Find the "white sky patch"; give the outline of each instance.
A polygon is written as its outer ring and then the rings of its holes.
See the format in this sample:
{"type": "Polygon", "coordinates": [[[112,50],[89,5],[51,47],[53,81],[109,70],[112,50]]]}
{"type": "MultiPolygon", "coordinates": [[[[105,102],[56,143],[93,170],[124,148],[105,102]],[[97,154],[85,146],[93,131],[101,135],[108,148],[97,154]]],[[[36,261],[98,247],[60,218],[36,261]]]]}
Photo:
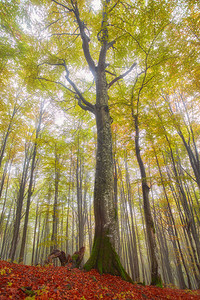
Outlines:
{"type": "Polygon", "coordinates": [[[88,81],[93,81],[93,75],[91,74],[92,73],[86,70],[79,70],[78,75],[78,77],[88,81]]]}
{"type": "Polygon", "coordinates": [[[94,9],[95,10],[99,10],[101,7],[101,0],[94,0],[92,1],[92,5],[94,9]]]}

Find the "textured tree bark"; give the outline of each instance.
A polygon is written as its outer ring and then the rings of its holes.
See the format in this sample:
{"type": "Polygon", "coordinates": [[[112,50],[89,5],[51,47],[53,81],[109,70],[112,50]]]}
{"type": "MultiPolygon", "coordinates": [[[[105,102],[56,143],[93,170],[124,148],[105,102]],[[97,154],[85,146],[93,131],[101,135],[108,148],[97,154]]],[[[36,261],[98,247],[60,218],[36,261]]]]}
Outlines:
{"type": "Polygon", "coordinates": [[[78,268],[80,267],[83,260],[84,255],[85,251],[85,247],[83,246],[78,250],[80,251],[77,251],[73,254],[71,259],[72,261],[72,268],[78,268]]]}
{"type": "Polygon", "coordinates": [[[87,270],[94,268],[98,269],[100,273],[109,273],[115,275],[119,275],[126,280],[131,281],[131,279],[122,266],[115,250],[117,234],[117,212],[115,208],[113,193],[113,163],[112,144],[111,121],[108,105],[108,100],[107,85],[105,71],[105,57],[100,58],[96,79],[96,104],[95,109],[97,132],[97,143],[96,168],[94,194],[95,233],[92,252],[90,257],[84,267],[87,270]]]}
{"type": "Polygon", "coordinates": [[[64,266],[70,262],[71,262],[71,257],[68,253],[67,257],[64,251],[61,251],[56,249],[52,251],[45,262],[46,263],[48,264],[53,262],[51,261],[55,258],[59,258],[61,265],[62,266],[64,266]]]}

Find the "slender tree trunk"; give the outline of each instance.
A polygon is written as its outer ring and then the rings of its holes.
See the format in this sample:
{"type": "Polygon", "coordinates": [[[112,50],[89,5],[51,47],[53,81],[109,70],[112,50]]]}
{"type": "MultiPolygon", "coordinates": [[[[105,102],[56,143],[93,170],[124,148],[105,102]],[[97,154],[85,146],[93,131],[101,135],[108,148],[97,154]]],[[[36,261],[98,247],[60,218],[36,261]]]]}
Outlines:
{"type": "MultiPolygon", "coordinates": [[[[189,113],[185,102],[183,98],[183,95],[179,94],[180,99],[179,99],[182,103],[185,109],[185,112],[187,117],[187,121],[188,125],[187,126],[185,121],[185,123],[187,130],[188,136],[188,140],[185,136],[181,126],[177,121],[176,117],[171,106],[170,101],[167,95],[165,96],[163,95],[164,100],[167,102],[171,116],[174,121],[175,127],[177,131],[177,132],[182,140],[184,146],[188,154],[189,160],[195,176],[196,182],[200,190],[200,168],[199,151],[198,151],[193,130],[191,121],[190,120],[189,113]]],[[[158,114],[160,119],[161,119],[160,115],[158,114]]]]}
{"type": "Polygon", "coordinates": [[[149,246],[151,261],[151,285],[157,285],[161,284],[161,280],[160,276],[158,272],[158,259],[156,253],[157,253],[156,244],[155,229],[152,215],[150,206],[149,195],[149,191],[150,189],[147,182],[147,178],[145,169],[141,156],[140,152],[139,139],[139,135],[138,116],[134,114],[135,126],[135,148],[137,160],[140,169],[142,184],[143,202],[146,227],[147,235],[149,246]]]}
{"type": "MultiPolygon", "coordinates": [[[[173,277],[172,272],[169,255],[169,251],[167,243],[166,238],[163,221],[162,220],[161,214],[162,213],[158,212],[155,214],[157,215],[158,214],[159,219],[161,220],[158,225],[158,222],[155,224],[158,232],[158,240],[160,241],[160,245],[163,264],[163,274],[164,272],[167,280],[163,282],[173,285],[174,285],[174,281],[173,277]]],[[[155,217],[156,219],[157,217],[155,215],[155,217]]]]}
{"type": "Polygon", "coordinates": [[[15,114],[15,110],[14,108],[13,114],[12,116],[9,124],[5,135],[3,140],[2,143],[0,150],[0,168],[3,160],[3,159],[7,143],[8,139],[9,136],[12,128],[13,119],[15,114]]]}
{"type": "Polygon", "coordinates": [[[136,237],[134,220],[133,211],[134,211],[133,204],[133,200],[131,188],[129,173],[128,168],[127,159],[125,159],[126,178],[126,183],[128,195],[128,203],[130,211],[131,233],[131,244],[133,255],[133,259],[134,277],[134,281],[139,281],[139,270],[138,253],[137,242],[136,237]]]}
{"type": "Polygon", "coordinates": [[[18,105],[17,104],[17,98],[12,112],[12,115],[10,116],[10,120],[6,131],[3,139],[1,143],[0,152],[0,167],[1,167],[5,152],[5,151],[9,137],[10,133],[11,133],[14,121],[15,118],[21,107],[21,105],[22,103],[18,105]]]}
{"type": "Polygon", "coordinates": [[[114,199],[115,207],[117,214],[117,229],[118,243],[115,248],[119,256],[121,257],[120,236],[119,224],[118,213],[118,179],[117,162],[115,158],[114,159],[114,199]]]}
{"type": "Polygon", "coordinates": [[[34,263],[36,266],[39,262],[39,244],[40,238],[41,222],[41,214],[42,213],[38,212],[39,214],[37,220],[36,237],[36,241],[35,252],[34,263]],[[38,231],[37,229],[38,227],[38,231]]]}
{"type": "Polygon", "coordinates": [[[34,143],[32,156],[31,169],[29,183],[27,200],[26,207],[25,218],[23,230],[22,239],[21,245],[19,258],[19,262],[23,262],[24,256],[24,252],[25,248],[27,231],[28,225],[29,212],[30,208],[31,199],[33,191],[34,181],[34,173],[36,165],[37,146],[37,141],[39,137],[40,130],[42,119],[43,110],[42,107],[41,108],[37,124],[35,141],[34,143]]]}
{"type": "MultiPolygon", "coordinates": [[[[1,214],[0,219],[0,229],[1,231],[1,227],[3,223],[5,213],[7,198],[7,196],[9,185],[10,174],[12,163],[11,161],[9,168],[7,180],[5,193],[4,198],[4,200],[1,214]]],[[[1,199],[1,194],[2,192],[5,178],[4,177],[4,173],[3,173],[1,185],[0,197],[1,199]],[[2,184],[3,183],[3,186],[2,184]]],[[[5,172],[5,168],[4,170],[5,173],[7,173],[7,171],[5,172]]],[[[7,166],[6,168],[7,170],[7,166]]],[[[6,177],[6,174],[5,175],[6,177]]]]}
{"type": "Polygon", "coordinates": [[[145,266],[147,265],[149,266],[145,267],[145,282],[147,283],[150,282],[151,278],[151,274],[150,269],[151,271],[151,264],[149,252],[149,246],[148,242],[147,233],[146,229],[145,222],[143,214],[142,206],[141,192],[140,194],[139,182],[138,185],[138,191],[139,205],[140,211],[142,222],[142,227],[144,234],[145,239],[146,253],[148,265],[144,263],[145,266]],[[150,274],[149,273],[150,271],[150,274]]]}
{"type": "Polygon", "coordinates": [[[34,230],[33,241],[32,254],[31,265],[33,265],[35,260],[33,259],[35,259],[35,255],[36,241],[36,234],[37,226],[38,218],[39,204],[39,200],[37,203],[36,214],[36,216],[34,230]]]}
{"type": "MultiPolygon", "coordinates": [[[[92,223],[92,205],[90,200],[88,207],[89,206],[87,210],[86,219],[87,226],[88,230],[88,234],[89,248],[89,252],[91,255],[92,247],[92,237],[93,231],[92,233],[93,229],[92,231],[93,228],[92,223]]],[[[91,197],[88,198],[91,200],[91,197]]]]}
{"type": "Polygon", "coordinates": [[[17,247],[19,235],[20,225],[21,220],[21,216],[23,204],[24,197],[26,184],[27,180],[28,170],[30,159],[28,156],[28,150],[26,150],[25,155],[23,170],[21,179],[20,186],[17,199],[17,206],[16,211],[15,220],[13,228],[13,234],[10,251],[9,256],[9,257],[12,261],[15,259],[15,255],[17,247]]]}
{"type": "MultiPolygon", "coordinates": [[[[82,171],[83,173],[82,166],[82,162],[81,158],[77,157],[76,177],[77,195],[78,216],[78,232],[79,246],[79,250],[83,245],[84,247],[84,223],[83,206],[83,199],[82,182],[82,178],[83,176],[82,171]]],[[[79,148],[79,145],[78,146],[79,148]]]]}
{"type": "MultiPolygon", "coordinates": [[[[1,247],[0,257],[4,259],[6,259],[8,256],[7,252],[6,254],[7,257],[5,257],[5,248],[6,240],[9,235],[8,236],[8,232],[11,226],[11,224],[9,224],[11,215],[13,208],[14,199],[13,197],[11,204],[9,208],[8,216],[7,217],[7,221],[5,225],[6,225],[5,228],[3,235],[3,237],[1,247]]],[[[10,242],[10,239],[9,240],[10,242]]],[[[10,243],[9,244],[10,246],[10,243]]]]}
{"type": "Polygon", "coordinates": [[[124,225],[126,229],[126,236],[128,237],[126,243],[127,243],[127,247],[126,251],[128,255],[128,263],[132,278],[134,282],[139,281],[139,271],[138,258],[138,254],[136,240],[135,229],[133,221],[134,217],[133,216],[133,211],[131,202],[132,200],[128,171],[127,163],[125,163],[126,175],[126,191],[122,180],[122,176],[120,168],[118,168],[119,170],[119,176],[121,180],[121,202],[122,204],[121,209],[121,213],[124,217],[124,225]]]}
{"type": "MultiPolygon", "coordinates": [[[[179,253],[181,248],[180,246],[179,239],[176,227],[175,221],[173,216],[172,211],[169,200],[167,192],[164,184],[162,172],[159,163],[158,158],[154,149],[156,160],[159,171],[162,184],[164,193],[167,203],[167,209],[168,207],[167,216],[169,225],[168,228],[169,235],[171,238],[170,240],[172,244],[174,252],[175,259],[176,263],[175,263],[178,280],[179,286],[180,288],[184,289],[187,287],[185,281],[182,268],[181,260],[181,258],[184,265],[184,258],[182,253],[183,252],[179,253]]],[[[173,179],[169,178],[170,181],[173,181],[171,180],[173,179]]]]}
{"type": "MultiPolygon", "coordinates": [[[[9,159],[8,159],[5,164],[3,173],[1,177],[0,188],[0,198],[1,200],[1,196],[3,191],[5,179],[7,175],[8,166],[9,162],[9,159]]],[[[5,204],[4,207],[2,208],[5,208],[5,204]]]]}
{"type": "Polygon", "coordinates": [[[73,165],[72,148],[71,150],[71,155],[70,164],[69,183],[70,181],[68,193],[67,206],[67,212],[66,229],[66,253],[67,253],[71,252],[69,250],[69,219],[70,207],[70,203],[73,202],[73,176],[74,170],[73,165]]]}
{"type": "Polygon", "coordinates": [[[58,224],[59,220],[58,213],[59,215],[58,205],[58,201],[59,183],[60,179],[59,160],[59,156],[57,152],[57,147],[55,144],[55,172],[54,189],[55,187],[54,195],[53,214],[52,234],[51,239],[51,244],[50,250],[52,253],[53,249],[58,247],[58,224]]]}

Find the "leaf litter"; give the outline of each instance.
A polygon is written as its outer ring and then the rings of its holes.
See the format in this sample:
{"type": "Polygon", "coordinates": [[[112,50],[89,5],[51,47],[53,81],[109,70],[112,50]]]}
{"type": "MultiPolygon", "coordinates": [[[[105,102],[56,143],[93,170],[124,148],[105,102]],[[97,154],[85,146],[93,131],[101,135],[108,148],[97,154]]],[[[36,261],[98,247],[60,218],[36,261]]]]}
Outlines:
{"type": "Polygon", "coordinates": [[[71,269],[68,267],[56,267],[52,265],[44,266],[30,266],[21,264],[17,264],[5,261],[0,261],[0,300],[6,300],[10,299],[19,300],[24,299],[29,300],[33,299],[44,300],[78,299],[83,300],[109,299],[116,300],[125,299],[123,300],[140,299],[162,300],[177,299],[200,299],[200,290],[182,290],[174,288],[162,288],[151,286],[145,286],[137,284],[131,284],[121,279],[120,277],[107,274],[100,275],[95,269],[88,272],[77,269],[71,269]]]}

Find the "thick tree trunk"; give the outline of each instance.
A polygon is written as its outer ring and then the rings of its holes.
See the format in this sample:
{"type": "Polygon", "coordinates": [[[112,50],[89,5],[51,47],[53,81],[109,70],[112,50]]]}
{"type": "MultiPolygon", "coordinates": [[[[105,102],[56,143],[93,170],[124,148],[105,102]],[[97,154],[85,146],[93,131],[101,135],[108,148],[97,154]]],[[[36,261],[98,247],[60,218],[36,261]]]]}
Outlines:
{"type": "Polygon", "coordinates": [[[100,65],[99,64],[96,81],[96,103],[95,110],[97,130],[97,144],[96,167],[94,195],[95,232],[92,252],[90,257],[84,267],[87,270],[94,268],[97,268],[100,273],[109,273],[115,275],[119,275],[126,280],[132,281],[123,268],[115,249],[117,234],[117,212],[115,208],[113,193],[113,163],[112,144],[111,121],[108,105],[107,83],[104,66],[100,65]]]}

